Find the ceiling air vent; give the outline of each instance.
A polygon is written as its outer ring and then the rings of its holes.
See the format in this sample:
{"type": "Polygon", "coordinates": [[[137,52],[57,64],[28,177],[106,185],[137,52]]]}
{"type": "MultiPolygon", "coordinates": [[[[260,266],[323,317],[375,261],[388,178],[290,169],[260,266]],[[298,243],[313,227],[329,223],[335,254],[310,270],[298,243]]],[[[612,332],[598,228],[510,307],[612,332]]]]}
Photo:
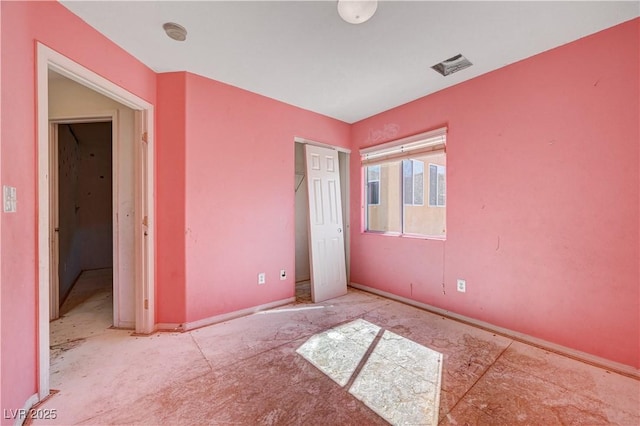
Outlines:
{"type": "Polygon", "coordinates": [[[431,67],[433,69],[444,76],[446,76],[466,68],[473,64],[468,60],[461,54],[458,55],[441,62],[431,67]]]}

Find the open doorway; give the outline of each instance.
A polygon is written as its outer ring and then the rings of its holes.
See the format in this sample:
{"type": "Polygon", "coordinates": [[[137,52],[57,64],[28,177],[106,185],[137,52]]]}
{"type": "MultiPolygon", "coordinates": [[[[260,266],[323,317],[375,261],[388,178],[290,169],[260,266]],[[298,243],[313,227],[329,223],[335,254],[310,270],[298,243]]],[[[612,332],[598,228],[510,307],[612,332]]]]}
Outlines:
{"type": "MultiPolygon", "coordinates": [[[[136,259],[134,239],[136,210],[135,187],[135,111],[130,108],[49,69],[48,78],[50,155],[50,231],[51,235],[50,288],[50,320],[58,319],[61,307],[75,287],[78,294],[84,286],[77,287],[73,284],[98,273],[105,282],[100,286],[107,286],[108,275],[112,274],[110,294],[102,293],[112,300],[110,326],[121,328],[135,328],[135,265],[136,259]],[[102,273],[87,271],[102,270],[102,273]]],[[[92,301],[92,296],[87,294],[81,300],[92,301]]],[[[98,284],[94,278],[90,287],[94,287],[98,284]]],[[[77,329],[86,330],[86,325],[77,329]]],[[[98,311],[106,313],[106,308],[98,311]]],[[[89,315],[84,322],[91,320],[89,315]]]]}
{"type": "Polygon", "coordinates": [[[51,308],[50,347],[55,348],[59,345],[95,335],[114,325],[113,270],[114,248],[113,193],[113,123],[110,118],[97,121],[75,121],[51,122],[51,135],[53,164],[51,174],[53,238],[52,243],[52,277],[51,308]]]}
{"type": "MultiPolygon", "coordinates": [[[[312,303],[312,271],[310,259],[309,240],[309,223],[310,218],[309,205],[309,195],[307,177],[307,170],[305,158],[305,144],[325,147],[329,146],[297,137],[294,144],[295,171],[294,178],[295,200],[295,291],[297,303],[312,303]]],[[[349,281],[349,248],[350,244],[349,205],[349,169],[350,151],[342,148],[329,147],[338,152],[338,166],[340,181],[341,207],[344,241],[345,271],[348,285],[349,281]]]]}
{"type": "MultiPolygon", "coordinates": [[[[51,312],[53,307],[59,307],[60,297],[58,266],[61,262],[53,257],[57,250],[53,243],[56,238],[55,215],[59,213],[56,203],[58,195],[53,187],[52,174],[58,171],[58,150],[53,148],[51,128],[58,132],[70,130],[80,132],[79,123],[104,122],[110,123],[112,139],[111,150],[111,208],[105,207],[105,216],[111,214],[111,222],[105,221],[102,234],[111,234],[112,239],[113,305],[112,324],[122,328],[133,328],[136,333],[149,334],[155,330],[154,255],[154,116],[153,105],[46,46],[37,43],[37,92],[38,254],[38,399],[42,400],[50,394],[50,318],[58,312],[51,312]],[[61,91],[67,95],[58,103],[52,90],[55,80],[68,85],[61,91]]],[[[108,172],[96,174],[98,180],[107,181],[108,172]]],[[[109,251],[108,243],[101,243],[102,249],[109,251]]]]}

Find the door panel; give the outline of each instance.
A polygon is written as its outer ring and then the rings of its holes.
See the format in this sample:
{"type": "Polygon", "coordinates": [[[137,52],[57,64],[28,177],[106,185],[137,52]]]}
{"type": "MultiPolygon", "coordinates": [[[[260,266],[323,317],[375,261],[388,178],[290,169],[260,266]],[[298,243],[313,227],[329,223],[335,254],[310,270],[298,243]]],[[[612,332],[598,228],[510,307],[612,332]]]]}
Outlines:
{"type": "Polygon", "coordinates": [[[324,225],[324,216],[322,207],[323,203],[322,194],[322,183],[320,179],[313,179],[313,196],[311,201],[310,199],[310,205],[314,206],[313,211],[313,215],[315,220],[314,225],[324,225]]]}
{"type": "Polygon", "coordinates": [[[309,235],[311,286],[312,298],[314,302],[319,302],[346,294],[347,291],[343,231],[338,152],[332,149],[306,144],[305,149],[309,195],[309,235]]]}

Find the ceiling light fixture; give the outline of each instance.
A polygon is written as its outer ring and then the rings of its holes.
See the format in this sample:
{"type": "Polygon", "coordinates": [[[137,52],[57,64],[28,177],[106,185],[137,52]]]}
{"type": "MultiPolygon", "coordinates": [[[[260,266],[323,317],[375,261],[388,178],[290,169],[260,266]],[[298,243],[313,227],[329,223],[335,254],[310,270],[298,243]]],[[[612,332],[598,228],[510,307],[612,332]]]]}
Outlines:
{"type": "Polygon", "coordinates": [[[377,0],[338,0],[337,5],[337,9],[340,16],[346,22],[353,24],[360,24],[365,22],[371,18],[377,10],[378,2],[377,0]]]}
{"type": "Polygon", "coordinates": [[[185,41],[187,33],[186,29],[182,26],[178,24],[172,22],[168,22],[163,24],[163,28],[169,37],[174,40],[181,41],[185,41]]]}

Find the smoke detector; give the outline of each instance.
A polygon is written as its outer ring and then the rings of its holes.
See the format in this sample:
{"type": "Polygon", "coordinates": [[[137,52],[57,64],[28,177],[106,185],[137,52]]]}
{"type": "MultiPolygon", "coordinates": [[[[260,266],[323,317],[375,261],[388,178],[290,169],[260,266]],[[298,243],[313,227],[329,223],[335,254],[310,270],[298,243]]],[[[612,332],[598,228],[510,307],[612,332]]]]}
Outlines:
{"type": "Polygon", "coordinates": [[[469,67],[473,64],[461,54],[457,55],[430,67],[442,75],[446,76],[469,67]]]}
{"type": "Polygon", "coordinates": [[[163,24],[163,28],[168,36],[172,39],[178,41],[185,41],[187,33],[186,29],[182,26],[176,23],[170,22],[166,22],[168,23],[163,24]]]}

